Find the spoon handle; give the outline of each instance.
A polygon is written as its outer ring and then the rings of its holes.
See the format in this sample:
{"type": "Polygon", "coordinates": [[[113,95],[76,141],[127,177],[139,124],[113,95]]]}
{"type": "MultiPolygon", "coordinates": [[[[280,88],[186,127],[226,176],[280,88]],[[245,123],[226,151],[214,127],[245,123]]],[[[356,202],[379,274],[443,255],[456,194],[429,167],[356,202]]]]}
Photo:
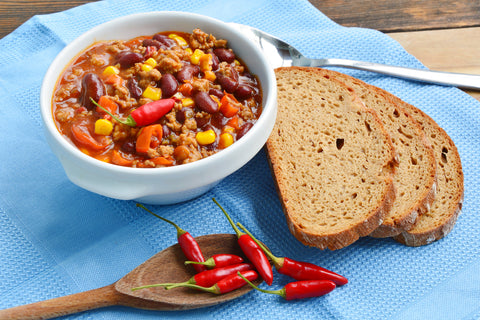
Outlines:
{"type": "Polygon", "coordinates": [[[115,289],[114,285],[110,285],[104,287],[74,294],[33,303],[2,310],[0,310],[0,319],[20,320],[29,319],[29,320],[38,319],[48,319],[61,316],[98,308],[116,305],[118,298],[118,293],[115,289]]]}
{"type": "Polygon", "coordinates": [[[374,63],[357,61],[344,59],[312,59],[310,66],[337,66],[369,71],[397,77],[405,78],[419,81],[468,89],[480,90],[480,75],[444,72],[438,71],[418,69],[386,65],[374,63]]]}

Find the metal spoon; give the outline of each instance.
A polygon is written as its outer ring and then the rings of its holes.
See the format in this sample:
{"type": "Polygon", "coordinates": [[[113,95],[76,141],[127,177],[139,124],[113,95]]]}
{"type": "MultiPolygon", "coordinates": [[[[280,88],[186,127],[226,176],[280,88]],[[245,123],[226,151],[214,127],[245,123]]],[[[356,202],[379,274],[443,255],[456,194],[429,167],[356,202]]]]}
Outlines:
{"type": "Polygon", "coordinates": [[[229,23],[242,32],[245,36],[258,45],[261,50],[266,54],[273,68],[295,66],[301,66],[320,67],[333,66],[350,68],[379,73],[396,77],[419,81],[468,89],[480,90],[480,75],[476,75],[444,72],[393,66],[367,62],[343,59],[311,59],[304,56],[295,48],[282,40],[260,30],[249,26],[233,23],[229,23]]]}
{"type": "MultiPolygon", "coordinates": [[[[167,290],[161,287],[132,291],[132,288],[149,284],[172,282],[182,282],[187,280],[195,274],[191,266],[185,267],[183,254],[178,243],[158,253],[115,283],[104,287],[48,300],[8,309],[0,310],[0,319],[46,319],[109,306],[125,306],[153,310],[181,310],[199,308],[215,305],[234,299],[249,292],[252,288],[248,285],[226,294],[216,295],[187,288],[178,288],[167,290]]],[[[205,256],[209,257],[217,253],[230,253],[243,256],[237,242],[237,236],[232,234],[212,234],[196,238],[205,256]]],[[[256,280],[257,284],[262,281],[256,280]]]]}

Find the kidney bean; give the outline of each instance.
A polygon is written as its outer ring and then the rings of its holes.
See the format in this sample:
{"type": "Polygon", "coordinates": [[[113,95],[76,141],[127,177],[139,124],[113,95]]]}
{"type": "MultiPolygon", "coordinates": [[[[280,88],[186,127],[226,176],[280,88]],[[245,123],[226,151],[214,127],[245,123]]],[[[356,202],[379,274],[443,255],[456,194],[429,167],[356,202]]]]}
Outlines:
{"type": "Polygon", "coordinates": [[[215,88],[211,88],[209,91],[209,95],[213,95],[219,98],[220,100],[224,95],[224,93],[220,90],[215,88]]]}
{"type": "Polygon", "coordinates": [[[225,126],[229,119],[224,116],[221,112],[220,112],[213,114],[210,122],[213,126],[219,129],[223,128],[225,126]]]}
{"type": "Polygon", "coordinates": [[[212,114],[218,111],[219,107],[218,103],[210,97],[210,95],[206,92],[199,92],[194,95],[194,99],[196,107],[201,110],[212,114]]]}
{"type": "Polygon", "coordinates": [[[154,47],[158,49],[162,48],[163,44],[158,41],[153,39],[146,39],[142,41],[142,46],[147,47],[154,47]]]}
{"type": "Polygon", "coordinates": [[[192,118],[194,115],[194,113],[192,109],[187,107],[183,107],[181,110],[176,113],[176,119],[178,122],[183,124],[184,123],[186,119],[192,118]]]}
{"type": "Polygon", "coordinates": [[[164,125],[166,124],[162,125],[163,132],[163,136],[166,137],[170,136],[171,132],[172,133],[170,128],[166,125],[164,125]]]}
{"type": "Polygon", "coordinates": [[[205,116],[201,117],[196,116],[195,118],[196,124],[197,122],[197,127],[202,129],[202,131],[204,127],[209,124],[210,118],[205,116]]]}
{"type": "Polygon", "coordinates": [[[241,138],[252,128],[253,124],[254,123],[248,122],[246,122],[246,123],[242,125],[237,133],[236,137],[238,141],[241,138]]]}
{"type": "Polygon", "coordinates": [[[127,83],[127,88],[129,89],[130,93],[133,98],[138,99],[142,94],[142,90],[139,86],[137,81],[136,78],[130,78],[127,83]]]}
{"type": "Polygon", "coordinates": [[[139,53],[132,52],[128,51],[124,51],[119,53],[118,53],[116,57],[117,61],[121,66],[123,68],[128,68],[135,64],[136,63],[144,61],[144,57],[139,53]]]}
{"type": "Polygon", "coordinates": [[[82,86],[80,95],[79,100],[80,104],[89,110],[96,108],[95,104],[89,99],[91,98],[97,102],[100,98],[106,94],[106,88],[103,82],[97,74],[91,73],[87,73],[82,80],[82,86]]]}
{"type": "Polygon", "coordinates": [[[213,51],[220,61],[224,62],[231,63],[235,60],[235,56],[234,52],[230,49],[222,48],[217,48],[213,51]]]}
{"type": "Polygon", "coordinates": [[[223,89],[229,93],[234,93],[238,86],[238,81],[234,79],[217,72],[216,75],[216,79],[218,83],[223,89]]]}
{"type": "Polygon", "coordinates": [[[181,83],[192,80],[194,76],[196,76],[200,73],[200,69],[197,65],[186,64],[177,72],[176,76],[177,80],[181,83]]]}
{"type": "Polygon", "coordinates": [[[152,39],[162,44],[165,49],[169,49],[176,45],[176,44],[175,40],[172,39],[165,35],[161,34],[155,34],[152,38],[152,39]]]}
{"type": "Polygon", "coordinates": [[[132,140],[127,140],[129,141],[125,141],[122,145],[121,148],[124,152],[129,153],[135,153],[136,151],[136,141],[132,140]]]}
{"type": "Polygon", "coordinates": [[[253,95],[253,91],[251,87],[247,85],[243,84],[239,84],[234,93],[235,97],[240,100],[244,100],[249,98],[253,95]]]}
{"type": "Polygon", "coordinates": [[[176,79],[172,74],[168,73],[164,74],[160,80],[160,86],[162,93],[162,97],[167,98],[171,97],[173,95],[177,92],[178,87],[178,83],[176,79]]]}
{"type": "Polygon", "coordinates": [[[214,71],[218,70],[220,63],[219,59],[213,52],[209,54],[212,56],[212,66],[211,64],[212,68],[212,71],[214,71]]]}

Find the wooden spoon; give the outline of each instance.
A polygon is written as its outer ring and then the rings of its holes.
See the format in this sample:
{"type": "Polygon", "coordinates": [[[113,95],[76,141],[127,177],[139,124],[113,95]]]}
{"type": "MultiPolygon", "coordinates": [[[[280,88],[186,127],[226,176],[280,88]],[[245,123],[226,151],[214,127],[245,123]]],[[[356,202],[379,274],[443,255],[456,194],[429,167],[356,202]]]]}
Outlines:
{"type": "MultiPolygon", "coordinates": [[[[0,311],[0,319],[47,319],[93,309],[111,306],[125,306],[144,309],[157,310],[182,310],[206,307],[232,300],[249,292],[252,288],[248,285],[226,294],[216,295],[187,288],[177,288],[166,290],[162,287],[151,288],[134,291],[130,288],[157,283],[173,283],[186,281],[195,274],[193,267],[184,265],[184,256],[179,245],[176,244],[156,254],[115,283],[104,287],[48,300],[11,308],[0,311]]],[[[227,253],[236,254],[244,257],[237,243],[237,236],[232,234],[214,234],[197,237],[196,239],[206,258],[218,253],[227,253]]],[[[259,284],[262,280],[257,280],[255,284],[259,284]]]]}

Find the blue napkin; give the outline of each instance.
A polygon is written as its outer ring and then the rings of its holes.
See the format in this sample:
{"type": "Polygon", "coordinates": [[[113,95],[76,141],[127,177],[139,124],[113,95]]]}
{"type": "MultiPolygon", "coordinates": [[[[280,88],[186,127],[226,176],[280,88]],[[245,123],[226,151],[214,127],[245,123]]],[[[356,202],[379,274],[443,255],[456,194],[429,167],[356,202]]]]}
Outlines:
{"type": "MultiPolygon", "coordinates": [[[[134,202],[109,199],[81,189],[71,183],[45,142],[38,105],[41,81],[48,66],[63,47],[91,27],[116,17],[139,12],[170,10],[195,12],[223,20],[252,25],[289,41],[311,57],[348,58],[415,67],[423,66],[390,38],[374,30],[341,27],[330,20],[305,0],[234,0],[170,1],[112,0],[93,3],[55,14],[35,16],[0,42],[0,309],[7,308],[110,285],[151,256],[176,242],[175,233],[172,227],[136,208],[134,202]]],[[[480,221],[477,210],[480,198],[475,191],[479,189],[480,137],[480,103],[458,89],[416,83],[370,73],[342,70],[389,91],[426,112],[450,134],[461,154],[465,176],[465,199],[462,214],[452,232],[445,238],[430,245],[417,248],[406,247],[390,239],[362,239],[347,248],[332,252],[302,246],[288,231],[266,159],[264,151],[208,193],[192,201],[176,205],[150,207],[155,212],[176,222],[195,236],[213,233],[233,233],[231,227],[210,198],[216,197],[236,220],[248,227],[278,255],[319,264],[346,276],[350,283],[321,298],[287,302],[276,296],[252,292],[234,301],[205,309],[171,312],[148,311],[119,307],[111,307],[66,317],[70,319],[138,319],[175,318],[218,319],[223,318],[246,319],[289,318],[310,319],[480,319],[480,221]]],[[[281,288],[289,279],[277,275],[272,288],[281,288]]]]}

